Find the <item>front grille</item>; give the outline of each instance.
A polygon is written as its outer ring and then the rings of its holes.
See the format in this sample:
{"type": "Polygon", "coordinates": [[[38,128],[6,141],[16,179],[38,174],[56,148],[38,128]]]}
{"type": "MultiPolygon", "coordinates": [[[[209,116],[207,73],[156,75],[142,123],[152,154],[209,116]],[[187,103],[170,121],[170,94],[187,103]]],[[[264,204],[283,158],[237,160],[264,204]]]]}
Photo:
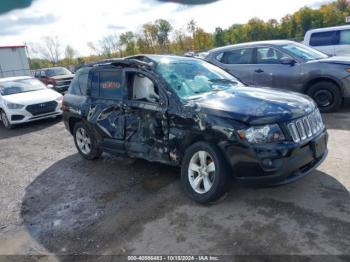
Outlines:
{"type": "Polygon", "coordinates": [[[51,102],[46,102],[37,104],[29,105],[26,108],[26,110],[32,114],[33,116],[50,113],[55,111],[58,104],[56,101],[49,101],[51,102]]]}
{"type": "Polygon", "coordinates": [[[71,82],[71,80],[68,80],[64,81],[59,81],[55,82],[57,83],[57,86],[64,86],[68,85],[69,86],[71,82]]]}
{"type": "Polygon", "coordinates": [[[11,118],[12,121],[18,121],[23,119],[25,117],[22,115],[12,115],[11,118]]]}
{"type": "Polygon", "coordinates": [[[297,143],[302,142],[312,137],[321,132],[324,128],[324,126],[321,115],[319,111],[320,110],[316,110],[307,116],[298,119],[288,123],[287,126],[289,133],[292,137],[293,141],[297,143]]]}

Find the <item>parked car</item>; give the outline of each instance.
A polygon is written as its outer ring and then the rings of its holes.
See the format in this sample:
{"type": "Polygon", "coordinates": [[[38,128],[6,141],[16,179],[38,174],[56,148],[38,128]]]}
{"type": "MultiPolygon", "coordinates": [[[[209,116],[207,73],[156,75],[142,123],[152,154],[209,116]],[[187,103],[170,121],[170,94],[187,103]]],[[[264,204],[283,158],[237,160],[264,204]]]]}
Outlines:
{"type": "Polygon", "coordinates": [[[73,74],[67,69],[63,67],[54,67],[50,68],[47,68],[36,70],[34,76],[48,86],[58,92],[63,93],[67,91],[71,82],[74,77],[74,74],[73,74]]]}
{"type": "Polygon", "coordinates": [[[31,77],[10,77],[0,79],[0,118],[4,126],[9,129],[18,124],[48,118],[56,117],[62,115],[61,105],[62,107],[62,95],[46,87],[43,83],[36,79],[31,77]]]}
{"type": "Polygon", "coordinates": [[[201,52],[189,51],[191,52],[187,52],[183,55],[186,57],[192,57],[196,58],[203,59],[208,55],[208,52],[201,52]]]}
{"type": "Polygon", "coordinates": [[[342,26],[323,28],[316,29],[310,30],[306,33],[304,40],[304,44],[312,47],[318,50],[331,56],[350,56],[350,25],[345,25],[347,26],[342,26]]]}
{"type": "Polygon", "coordinates": [[[242,182],[269,185],[276,185],[291,182],[308,174],[324,160],[327,154],[327,133],[316,105],[308,96],[291,92],[268,89],[247,87],[235,78],[218,67],[199,59],[182,57],[149,55],[110,60],[87,66],[78,71],[64,99],[63,106],[65,126],[73,136],[78,151],[84,158],[92,160],[100,157],[103,151],[167,164],[181,167],[181,180],[184,188],[191,198],[200,203],[214,201],[223,195],[229,186],[232,176],[242,182]]]}
{"type": "Polygon", "coordinates": [[[313,98],[322,112],[330,112],[338,110],[342,104],[344,100],[350,100],[350,58],[340,57],[330,57],[316,50],[301,44],[292,41],[278,40],[274,41],[254,42],[223,47],[211,50],[205,59],[215,65],[220,67],[249,85],[253,85],[291,90],[302,93],[307,94],[313,98]]]}

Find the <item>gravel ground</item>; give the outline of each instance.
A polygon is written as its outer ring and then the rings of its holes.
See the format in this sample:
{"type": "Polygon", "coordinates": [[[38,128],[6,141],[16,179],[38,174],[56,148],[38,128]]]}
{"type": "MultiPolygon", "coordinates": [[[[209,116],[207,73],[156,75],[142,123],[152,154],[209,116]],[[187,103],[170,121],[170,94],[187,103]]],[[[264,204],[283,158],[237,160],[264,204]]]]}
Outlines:
{"type": "Polygon", "coordinates": [[[0,255],[38,255],[95,254],[207,254],[326,255],[350,255],[350,111],[348,106],[340,112],[323,116],[330,134],[329,155],[325,162],[312,174],[297,182],[286,186],[269,188],[250,188],[234,184],[224,200],[209,206],[201,206],[194,203],[185,196],[180,185],[178,169],[144,161],[112,156],[105,154],[99,160],[90,162],[82,159],[77,153],[71,137],[60,120],[51,120],[28,124],[9,130],[0,127],[0,255]]]}

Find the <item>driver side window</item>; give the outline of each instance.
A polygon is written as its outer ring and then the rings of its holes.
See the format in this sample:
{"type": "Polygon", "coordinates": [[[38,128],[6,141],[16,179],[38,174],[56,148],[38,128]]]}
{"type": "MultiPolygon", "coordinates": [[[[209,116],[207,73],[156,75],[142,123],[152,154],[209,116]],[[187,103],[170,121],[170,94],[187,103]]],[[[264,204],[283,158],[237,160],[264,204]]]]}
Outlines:
{"type": "Polygon", "coordinates": [[[129,100],[137,101],[141,101],[153,103],[158,103],[159,101],[159,92],[157,87],[151,79],[144,75],[140,73],[129,73],[128,76],[128,96],[129,100]]]}

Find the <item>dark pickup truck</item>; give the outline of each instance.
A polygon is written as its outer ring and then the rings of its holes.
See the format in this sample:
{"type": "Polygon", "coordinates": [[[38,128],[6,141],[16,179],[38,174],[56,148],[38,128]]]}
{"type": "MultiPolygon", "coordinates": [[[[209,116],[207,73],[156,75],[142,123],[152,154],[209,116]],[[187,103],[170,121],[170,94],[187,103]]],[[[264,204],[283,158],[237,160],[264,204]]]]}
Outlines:
{"type": "Polygon", "coordinates": [[[73,136],[78,151],[86,159],[96,159],[104,152],[120,154],[181,167],[181,180],[184,188],[191,198],[200,203],[205,203],[217,200],[226,192],[232,179],[250,184],[271,185],[278,185],[294,181],[308,174],[326,158],[328,136],[319,111],[313,100],[307,96],[293,92],[245,86],[232,76],[218,67],[201,60],[182,57],[149,55],[103,61],[88,65],[78,71],[67,93],[64,97],[63,108],[65,126],[73,136]]]}
{"type": "Polygon", "coordinates": [[[48,86],[52,88],[56,91],[62,93],[66,92],[68,89],[71,82],[74,77],[74,74],[73,74],[67,69],[63,67],[54,67],[50,68],[45,68],[36,70],[34,76],[48,86]]]}

